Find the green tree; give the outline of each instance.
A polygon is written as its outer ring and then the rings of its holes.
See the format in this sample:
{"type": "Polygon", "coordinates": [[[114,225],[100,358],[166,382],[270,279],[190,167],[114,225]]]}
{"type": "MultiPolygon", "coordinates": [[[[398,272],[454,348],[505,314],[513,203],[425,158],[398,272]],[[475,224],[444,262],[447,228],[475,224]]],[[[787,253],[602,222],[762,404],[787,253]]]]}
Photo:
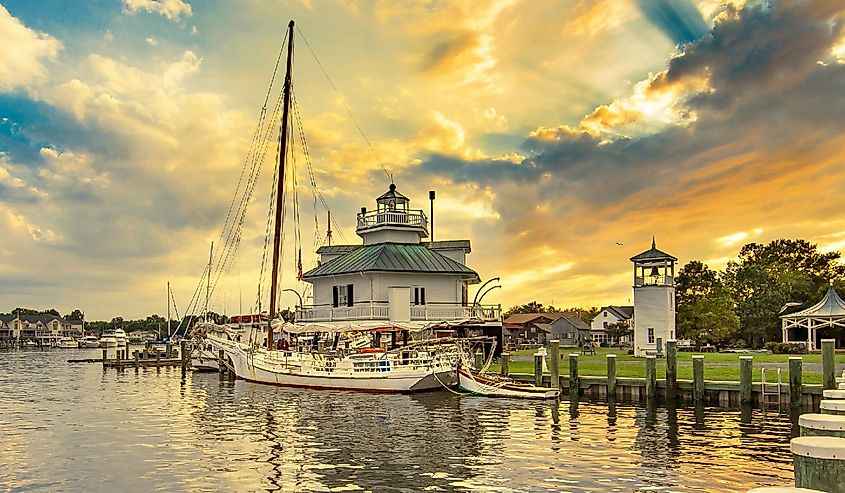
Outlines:
{"type": "Polygon", "coordinates": [[[622,338],[629,336],[633,334],[633,330],[628,322],[624,321],[620,321],[609,324],[605,329],[606,334],[609,340],[621,341],[622,338]]]}
{"type": "Polygon", "coordinates": [[[718,273],[699,261],[694,260],[686,264],[680,271],[676,281],[677,330],[679,337],[695,340],[699,347],[703,342],[719,346],[739,336],[739,319],[734,311],[734,305],[730,292],[722,282],[718,273]]]}
{"type": "Polygon", "coordinates": [[[743,246],[736,261],[729,262],[724,275],[725,284],[730,291],[736,306],[736,313],[740,320],[742,338],[750,345],[758,347],[767,341],[781,341],[781,327],[778,314],[787,302],[800,302],[805,307],[821,298],[830,281],[842,280],[845,276],[845,267],[838,262],[840,256],[839,252],[819,253],[815,245],[803,240],[778,239],[766,245],[754,243],[743,246]]]}
{"type": "Polygon", "coordinates": [[[522,305],[517,305],[510,308],[505,312],[504,317],[505,318],[509,317],[510,315],[522,313],[545,313],[549,312],[556,311],[552,306],[548,307],[544,307],[542,303],[538,303],[537,301],[533,301],[522,305]]]}
{"type": "Polygon", "coordinates": [[[75,309],[71,312],[63,317],[67,320],[75,321],[79,321],[83,320],[84,316],[83,312],[79,309],[75,309]]]}

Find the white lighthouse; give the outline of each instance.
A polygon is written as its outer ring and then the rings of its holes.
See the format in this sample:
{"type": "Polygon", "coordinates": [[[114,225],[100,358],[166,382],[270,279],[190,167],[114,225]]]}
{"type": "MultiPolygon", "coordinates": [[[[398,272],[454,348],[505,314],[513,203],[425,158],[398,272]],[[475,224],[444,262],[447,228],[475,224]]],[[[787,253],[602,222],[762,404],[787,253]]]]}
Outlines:
{"type": "Polygon", "coordinates": [[[630,258],[634,265],[634,282],[633,286],[634,298],[634,356],[642,356],[663,350],[666,340],[675,339],[675,263],[678,259],[657,249],[653,238],[651,249],[630,258]]]}

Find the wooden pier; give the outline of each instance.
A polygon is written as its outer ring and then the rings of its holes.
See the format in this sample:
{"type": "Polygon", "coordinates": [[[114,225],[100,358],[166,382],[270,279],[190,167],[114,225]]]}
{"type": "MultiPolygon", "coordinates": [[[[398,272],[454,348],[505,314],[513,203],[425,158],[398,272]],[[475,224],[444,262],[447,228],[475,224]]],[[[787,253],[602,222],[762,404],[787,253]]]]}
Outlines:
{"type": "Polygon", "coordinates": [[[108,358],[108,349],[102,349],[102,358],[68,359],[67,363],[101,363],[104,368],[113,368],[117,369],[136,368],[180,367],[186,371],[190,365],[190,350],[185,341],[182,341],[178,352],[168,345],[163,358],[161,352],[157,352],[153,355],[141,350],[129,351],[129,343],[122,349],[116,349],[114,358],[108,358]]]}

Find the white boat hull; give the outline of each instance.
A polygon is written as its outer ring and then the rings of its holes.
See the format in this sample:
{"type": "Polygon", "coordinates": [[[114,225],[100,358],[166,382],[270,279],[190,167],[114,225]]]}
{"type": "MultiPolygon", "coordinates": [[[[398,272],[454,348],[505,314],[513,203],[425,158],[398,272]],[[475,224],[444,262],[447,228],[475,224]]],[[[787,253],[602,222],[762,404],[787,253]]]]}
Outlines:
{"type": "Polygon", "coordinates": [[[63,349],[78,349],[80,345],[76,342],[72,342],[74,343],[59,343],[56,348],[63,349]]]}
{"type": "Polygon", "coordinates": [[[554,399],[559,397],[559,391],[555,389],[535,387],[527,385],[520,385],[511,383],[499,382],[494,383],[488,381],[482,377],[475,378],[464,370],[459,372],[459,387],[463,390],[473,394],[491,397],[501,397],[531,399],[554,399]]]}
{"type": "Polygon", "coordinates": [[[191,354],[191,366],[196,371],[219,371],[218,357],[214,355],[212,351],[195,348],[191,354]]]}
{"type": "Polygon", "coordinates": [[[310,355],[278,351],[254,350],[237,343],[209,337],[215,345],[223,349],[237,376],[243,379],[256,382],[283,386],[375,392],[406,393],[439,389],[457,384],[457,375],[454,366],[417,367],[412,365],[405,367],[385,365],[383,372],[378,370],[357,372],[339,367],[333,370],[313,368],[309,366],[310,355]]]}

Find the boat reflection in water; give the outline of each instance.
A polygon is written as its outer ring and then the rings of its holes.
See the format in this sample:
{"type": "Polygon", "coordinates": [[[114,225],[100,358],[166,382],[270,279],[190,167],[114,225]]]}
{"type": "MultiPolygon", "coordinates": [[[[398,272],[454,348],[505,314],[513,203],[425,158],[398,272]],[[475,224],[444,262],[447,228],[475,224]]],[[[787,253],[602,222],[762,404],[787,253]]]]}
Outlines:
{"type": "Polygon", "coordinates": [[[216,443],[241,442],[238,454],[212,447],[205,449],[220,453],[213,460],[229,461],[229,469],[245,474],[245,467],[255,473],[249,487],[301,491],[358,488],[380,490],[421,491],[425,489],[570,490],[586,491],[664,489],[710,491],[729,491],[744,486],[788,484],[792,473],[788,443],[791,427],[788,417],[754,410],[750,422],[742,423],[741,412],[701,408],[705,423],[697,425],[696,408],[642,407],[620,402],[518,401],[467,397],[459,398],[445,392],[404,395],[382,395],[336,391],[317,392],[258,385],[247,382],[222,382],[210,376],[193,375],[194,385],[208,385],[206,408],[193,417],[199,436],[215,437],[216,443]],[[226,427],[226,412],[247,404],[253,412],[238,415],[238,427],[226,427]]]}

